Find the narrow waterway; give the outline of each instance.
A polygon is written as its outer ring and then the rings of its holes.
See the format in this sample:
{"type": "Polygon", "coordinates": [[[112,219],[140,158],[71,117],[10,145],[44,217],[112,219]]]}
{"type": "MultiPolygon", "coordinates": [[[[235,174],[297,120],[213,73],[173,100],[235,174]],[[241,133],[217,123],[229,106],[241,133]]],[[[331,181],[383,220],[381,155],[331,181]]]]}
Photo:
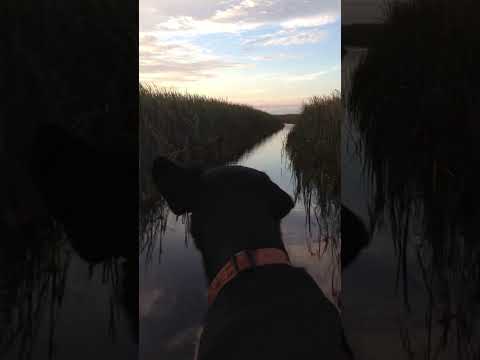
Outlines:
{"type": "MultiPolygon", "coordinates": [[[[181,221],[170,214],[162,243],[162,254],[158,257],[158,243],[153,254],[148,260],[145,254],[140,260],[139,308],[140,334],[140,358],[144,360],[167,358],[172,360],[181,359],[191,359],[206,310],[207,285],[202,267],[201,258],[192,241],[185,238],[185,226],[181,221]]],[[[294,208],[282,221],[282,230],[283,238],[292,261],[295,265],[305,267],[333,302],[340,289],[340,265],[338,260],[339,250],[325,251],[320,257],[317,233],[315,226],[308,232],[306,225],[305,210],[299,198],[294,208]]],[[[265,172],[272,180],[293,197],[294,191],[294,183],[287,156],[283,151],[284,141],[294,125],[286,125],[283,129],[259,144],[239,160],[237,164],[254,168],[265,172]]]]}

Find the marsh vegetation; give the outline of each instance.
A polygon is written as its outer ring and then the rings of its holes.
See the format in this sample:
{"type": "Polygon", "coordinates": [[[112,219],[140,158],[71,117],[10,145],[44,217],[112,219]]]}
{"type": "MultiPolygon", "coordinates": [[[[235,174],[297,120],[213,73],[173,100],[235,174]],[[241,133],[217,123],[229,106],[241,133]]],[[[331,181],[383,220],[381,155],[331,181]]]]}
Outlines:
{"type": "Polygon", "coordinates": [[[222,165],[236,160],[261,141],[282,128],[283,124],[272,115],[245,105],[235,104],[225,100],[190,94],[183,94],[175,91],[144,84],[140,86],[140,178],[142,202],[141,228],[142,234],[141,251],[151,251],[153,243],[152,238],[159,238],[165,229],[168,212],[166,205],[154,187],[151,177],[151,170],[154,158],[161,155],[184,164],[206,167],[222,165]]]}
{"type": "Polygon", "coordinates": [[[382,35],[375,38],[353,74],[347,105],[354,126],[360,134],[360,150],[366,159],[365,168],[375,190],[372,206],[375,219],[380,222],[385,215],[391,225],[398,262],[397,284],[401,287],[405,308],[410,311],[408,272],[409,258],[416,258],[427,294],[428,308],[426,316],[424,346],[419,348],[411,347],[413,339],[405,332],[404,343],[410,358],[441,358],[447,354],[458,359],[475,359],[480,355],[478,321],[475,316],[478,307],[480,246],[477,225],[480,218],[478,206],[480,199],[479,155],[480,125],[478,118],[480,44],[476,15],[480,9],[479,2],[467,0],[457,2],[424,0],[393,3],[388,9],[382,35]]]}
{"type": "MultiPolygon", "coordinates": [[[[138,5],[131,2],[120,4],[114,1],[44,2],[7,1],[0,3],[0,12],[2,32],[0,71],[2,93],[9,93],[8,99],[0,109],[0,304],[0,359],[33,359],[87,357],[93,341],[97,339],[96,356],[105,357],[129,358],[137,335],[118,337],[115,344],[108,331],[101,332],[103,324],[107,330],[113,305],[128,301],[130,309],[136,309],[138,289],[131,280],[132,276],[116,277],[119,281],[111,281],[111,274],[118,273],[112,264],[118,261],[119,233],[131,244],[129,267],[137,264],[137,195],[129,190],[137,187],[136,169],[138,164],[127,159],[137,158],[138,136],[137,126],[138,62],[138,5]],[[75,139],[89,144],[94,153],[80,150],[72,158],[57,148],[48,155],[59,155],[57,161],[44,155],[59,140],[71,144],[71,137],[59,138],[53,135],[44,139],[45,147],[35,145],[38,132],[47,124],[63,129],[75,139]],[[100,174],[90,161],[106,151],[112,156],[104,158],[100,168],[108,168],[115,157],[122,163],[122,170],[132,165],[134,182],[130,183],[122,176],[116,176],[108,171],[100,174]],[[123,285],[128,280],[130,290],[127,295],[114,299],[105,294],[113,283],[123,285]],[[37,165],[40,173],[56,173],[41,184],[33,180],[32,171],[37,165]],[[127,209],[126,222],[115,218],[115,228],[111,227],[107,217],[119,215],[114,209],[127,209]],[[98,262],[92,278],[77,276],[89,267],[93,256],[98,262]],[[117,186],[123,190],[111,198],[103,190],[117,186]],[[83,235],[69,236],[61,229],[83,229],[83,235]],[[49,205],[54,197],[65,205],[63,211],[49,205]],[[133,204],[128,201],[128,192],[136,196],[133,204]],[[71,347],[57,346],[60,338],[71,347]],[[45,158],[41,165],[33,159],[37,156],[45,158]],[[107,275],[104,283],[101,274],[104,269],[107,275]],[[96,299],[85,303],[82,299],[89,298],[96,299]],[[98,329],[92,338],[92,328],[98,329]]],[[[117,326],[117,334],[122,331],[122,326],[117,326]]]]}
{"type": "Polygon", "coordinates": [[[285,151],[289,159],[295,185],[295,199],[301,199],[306,210],[306,223],[310,230],[313,219],[319,227],[319,234],[320,240],[331,240],[335,243],[340,235],[340,208],[339,204],[340,190],[340,129],[343,111],[339,92],[335,92],[328,96],[318,97],[312,97],[304,103],[302,111],[297,123],[289,134],[285,146],[285,151]]]}
{"type": "MultiPolygon", "coordinates": [[[[75,249],[71,244],[61,225],[52,220],[27,240],[21,238],[9,237],[17,241],[0,243],[0,330],[0,357],[24,360],[36,359],[39,351],[44,352],[43,359],[58,359],[58,335],[64,327],[65,318],[62,309],[69,300],[71,278],[79,268],[79,260],[75,255],[75,249]]],[[[129,264],[116,259],[111,259],[95,264],[90,264],[84,282],[101,283],[108,288],[104,305],[105,316],[103,326],[113,342],[118,336],[118,324],[122,317],[122,311],[127,310],[131,327],[131,336],[136,337],[138,321],[134,319],[136,306],[132,302],[132,296],[137,296],[137,289],[132,283],[132,270],[135,275],[137,266],[129,268],[129,264]]],[[[96,288],[94,295],[100,298],[100,288],[96,288]]],[[[76,278],[76,285],[80,286],[80,280],[76,278]]]]}
{"type": "Polygon", "coordinates": [[[148,198],[155,191],[150,180],[150,170],[154,156],[162,155],[185,164],[192,164],[204,166],[214,166],[234,161],[260,141],[284,126],[271,115],[246,105],[235,104],[225,100],[190,94],[183,94],[173,90],[164,89],[142,84],[140,90],[141,162],[140,172],[143,196],[148,198]]]}
{"type": "Polygon", "coordinates": [[[2,320],[0,324],[2,331],[0,338],[0,355],[6,356],[15,348],[17,352],[16,358],[23,359],[32,359],[34,346],[37,339],[39,330],[42,325],[42,317],[48,314],[49,347],[48,351],[49,359],[54,357],[55,322],[58,316],[58,303],[62,300],[66,277],[71,258],[64,250],[63,241],[58,232],[51,228],[45,232],[45,238],[33,237],[33,243],[25,243],[2,244],[2,253],[10,253],[10,256],[2,256],[0,265],[2,269],[0,282],[2,290],[0,297],[0,315],[2,320]]]}

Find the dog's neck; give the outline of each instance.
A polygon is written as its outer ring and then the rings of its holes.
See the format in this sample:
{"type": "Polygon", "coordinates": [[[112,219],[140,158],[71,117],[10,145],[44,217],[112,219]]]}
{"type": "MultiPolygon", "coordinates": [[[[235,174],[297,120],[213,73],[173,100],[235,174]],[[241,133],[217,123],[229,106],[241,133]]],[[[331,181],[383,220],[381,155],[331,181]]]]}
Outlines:
{"type": "Polygon", "coordinates": [[[280,222],[271,219],[260,221],[260,218],[254,218],[253,221],[245,221],[237,224],[232,221],[225,221],[214,227],[208,227],[208,232],[204,232],[201,239],[196,239],[197,244],[201,244],[199,247],[202,253],[204,267],[209,283],[210,283],[223,266],[236,254],[244,250],[251,250],[263,248],[277,248],[286,251],[281,237],[280,222]]]}

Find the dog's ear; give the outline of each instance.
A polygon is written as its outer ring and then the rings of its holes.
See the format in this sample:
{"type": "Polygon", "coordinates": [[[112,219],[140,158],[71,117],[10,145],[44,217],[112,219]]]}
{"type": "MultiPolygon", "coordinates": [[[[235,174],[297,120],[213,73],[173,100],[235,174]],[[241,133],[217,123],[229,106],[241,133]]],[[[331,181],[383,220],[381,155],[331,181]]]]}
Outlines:
{"type": "Polygon", "coordinates": [[[268,194],[269,200],[270,208],[275,219],[279,220],[286,216],[294,206],[294,202],[290,196],[276,184],[270,181],[268,194]]]}
{"type": "Polygon", "coordinates": [[[159,157],[153,162],[152,174],[154,182],[161,195],[165,198],[171,210],[177,215],[181,215],[192,211],[198,198],[200,178],[200,170],[195,168],[189,168],[183,167],[163,157],[159,157]]]}

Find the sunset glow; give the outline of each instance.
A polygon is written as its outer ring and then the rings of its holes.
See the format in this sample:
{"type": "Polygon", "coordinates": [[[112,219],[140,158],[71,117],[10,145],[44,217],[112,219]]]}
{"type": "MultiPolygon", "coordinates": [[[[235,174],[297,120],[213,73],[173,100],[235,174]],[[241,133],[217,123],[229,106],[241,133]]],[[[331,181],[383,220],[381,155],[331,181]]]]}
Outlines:
{"type": "Polygon", "coordinates": [[[224,98],[237,102],[249,104],[272,113],[290,113],[299,112],[303,101],[313,95],[323,95],[340,88],[340,0],[317,1],[269,0],[243,0],[205,1],[181,0],[167,6],[158,0],[140,0],[140,81],[152,83],[160,87],[173,87],[180,91],[224,98]]]}

